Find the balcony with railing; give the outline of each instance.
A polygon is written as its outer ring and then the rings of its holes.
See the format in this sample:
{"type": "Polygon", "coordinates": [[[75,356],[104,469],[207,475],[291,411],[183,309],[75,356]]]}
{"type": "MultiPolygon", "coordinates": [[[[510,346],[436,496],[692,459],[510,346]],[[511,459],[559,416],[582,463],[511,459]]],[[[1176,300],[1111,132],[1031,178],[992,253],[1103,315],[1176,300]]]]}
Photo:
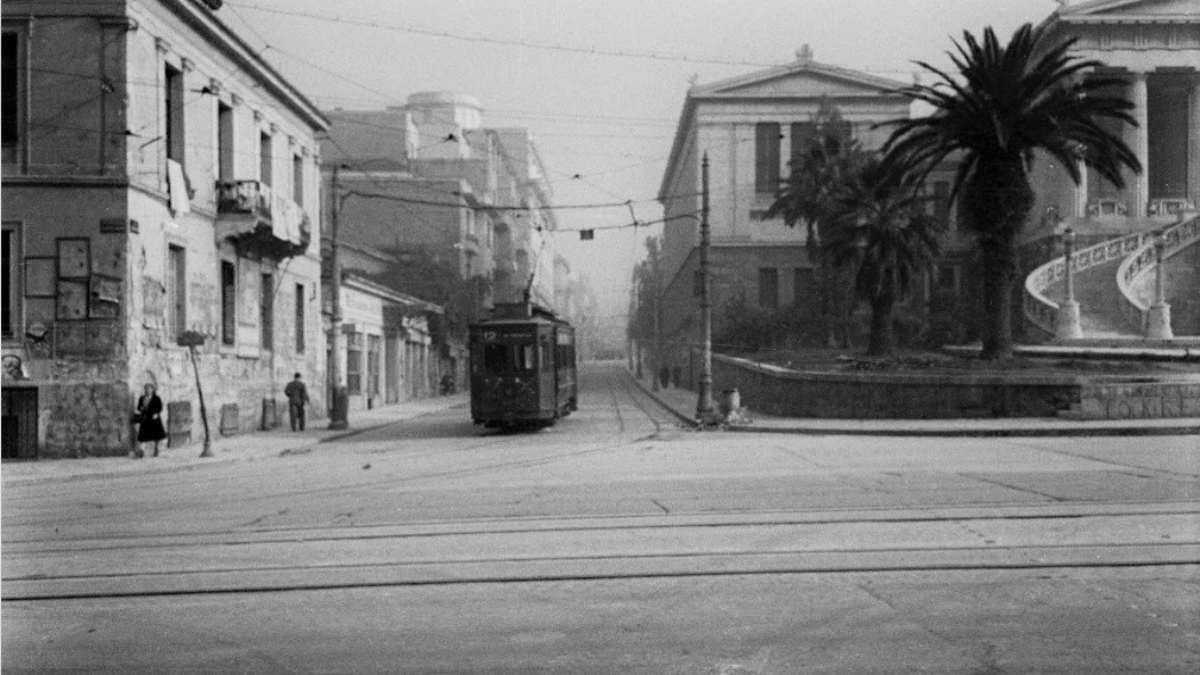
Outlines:
{"type": "Polygon", "coordinates": [[[307,215],[301,207],[293,201],[274,193],[269,186],[255,180],[221,181],[217,185],[217,208],[216,236],[218,240],[231,240],[239,250],[265,257],[279,259],[297,256],[306,251],[311,241],[311,226],[307,215]]]}

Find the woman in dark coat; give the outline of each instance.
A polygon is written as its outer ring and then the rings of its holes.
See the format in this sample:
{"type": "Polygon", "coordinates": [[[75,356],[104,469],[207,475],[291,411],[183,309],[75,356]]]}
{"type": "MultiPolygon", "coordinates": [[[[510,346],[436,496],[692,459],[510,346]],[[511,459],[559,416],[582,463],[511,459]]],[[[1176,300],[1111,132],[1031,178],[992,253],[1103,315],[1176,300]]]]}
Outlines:
{"type": "MultiPolygon", "coordinates": [[[[154,442],[153,456],[159,456],[159,442],[167,436],[161,420],[162,406],[161,399],[157,396],[155,386],[149,383],[144,386],[144,394],[138,399],[136,411],[136,418],[139,424],[137,439],[138,443],[154,442]]],[[[134,456],[138,458],[142,457],[144,453],[140,446],[134,456]]]]}

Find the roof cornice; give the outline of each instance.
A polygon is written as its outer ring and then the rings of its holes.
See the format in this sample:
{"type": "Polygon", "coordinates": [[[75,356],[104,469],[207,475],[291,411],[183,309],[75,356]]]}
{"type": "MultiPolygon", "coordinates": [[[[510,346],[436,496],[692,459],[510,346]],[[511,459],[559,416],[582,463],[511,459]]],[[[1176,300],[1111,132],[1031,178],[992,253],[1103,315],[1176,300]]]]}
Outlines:
{"type": "Polygon", "coordinates": [[[690,88],[687,96],[695,98],[704,98],[716,95],[723,95],[723,90],[738,88],[800,74],[808,74],[876,89],[882,92],[897,90],[907,86],[906,83],[811,60],[798,60],[790,63],[690,88]]]}
{"type": "Polygon", "coordinates": [[[1058,15],[1059,22],[1073,24],[1137,24],[1156,23],[1177,24],[1181,23],[1200,24],[1200,15],[1178,14],[1125,14],[1121,15],[1058,15]]]}
{"type": "Polygon", "coordinates": [[[876,90],[859,94],[836,94],[838,99],[875,98],[885,96],[903,97],[898,91],[909,85],[902,82],[811,60],[801,59],[790,63],[707,84],[690,87],[686,95],[677,124],[665,171],[658,193],[658,201],[665,203],[673,171],[683,149],[689,129],[693,127],[697,103],[709,102],[747,100],[762,101],[766,100],[781,101],[817,100],[828,96],[819,94],[791,95],[775,93],[754,95],[722,91],[800,74],[808,74],[854,84],[876,90]]]}
{"type": "Polygon", "coordinates": [[[235,32],[226,25],[203,0],[162,0],[164,4],[205,38],[216,46],[225,48],[228,56],[264,84],[264,88],[274,94],[314,129],[323,130],[330,128],[330,121],[322,111],[267,62],[235,32]]]}
{"type": "Polygon", "coordinates": [[[1089,0],[1078,4],[1062,6],[1051,15],[1062,22],[1075,24],[1088,23],[1200,23],[1200,14],[1183,12],[1168,14],[1138,13],[1108,14],[1112,10],[1146,4],[1149,0],[1089,0]]]}

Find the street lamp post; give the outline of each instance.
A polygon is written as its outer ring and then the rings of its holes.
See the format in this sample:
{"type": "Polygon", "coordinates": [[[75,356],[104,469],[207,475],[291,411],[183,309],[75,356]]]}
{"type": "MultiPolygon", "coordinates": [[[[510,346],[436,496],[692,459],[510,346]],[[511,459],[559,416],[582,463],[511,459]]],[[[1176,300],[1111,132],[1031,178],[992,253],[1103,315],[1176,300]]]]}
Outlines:
{"type": "Polygon", "coordinates": [[[703,426],[715,421],[715,417],[712,393],[712,322],[710,288],[709,257],[710,240],[709,223],[709,161],[707,151],[702,158],[701,171],[702,181],[699,262],[700,284],[700,302],[702,341],[701,368],[696,415],[698,422],[703,426]]]}
{"type": "Polygon", "coordinates": [[[1156,257],[1155,299],[1148,311],[1146,337],[1150,339],[1173,339],[1173,331],[1171,326],[1170,305],[1166,302],[1163,261],[1167,242],[1165,233],[1159,232],[1154,242],[1156,257]]]}
{"type": "Polygon", "coordinates": [[[652,337],[654,354],[653,367],[651,374],[652,386],[652,391],[658,391],[666,383],[661,383],[661,376],[664,366],[662,338],[661,332],[662,286],[660,277],[661,267],[657,258],[652,258],[651,278],[653,305],[652,327],[653,333],[652,337]]]}
{"type": "Polygon", "coordinates": [[[1061,234],[1064,252],[1065,280],[1065,300],[1060,304],[1056,318],[1055,335],[1056,339],[1076,339],[1082,337],[1082,332],[1079,303],[1075,300],[1073,278],[1072,262],[1075,239],[1075,232],[1068,226],[1061,234]]]}

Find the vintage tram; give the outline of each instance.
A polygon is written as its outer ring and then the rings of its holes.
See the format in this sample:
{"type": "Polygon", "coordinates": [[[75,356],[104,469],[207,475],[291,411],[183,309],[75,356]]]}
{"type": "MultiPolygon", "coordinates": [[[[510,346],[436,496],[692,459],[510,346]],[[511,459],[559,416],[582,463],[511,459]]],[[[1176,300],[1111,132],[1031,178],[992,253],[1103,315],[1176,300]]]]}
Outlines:
{"type": "Polygon", "coordinates": [[[577,383],[574,328],[551,312],[530,303],[497,304],[490,318],[471,325],[469,335],[471,414],[474,423],[490,427],[548,426],[577,409],[577,383]]]}

